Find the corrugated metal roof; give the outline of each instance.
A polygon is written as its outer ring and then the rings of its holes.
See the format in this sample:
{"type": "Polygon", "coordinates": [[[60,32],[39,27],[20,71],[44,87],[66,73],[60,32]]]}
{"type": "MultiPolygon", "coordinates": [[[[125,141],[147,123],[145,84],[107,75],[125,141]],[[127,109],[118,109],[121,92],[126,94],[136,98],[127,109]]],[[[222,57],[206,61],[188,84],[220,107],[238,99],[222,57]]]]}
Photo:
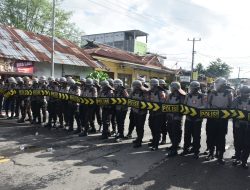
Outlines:
{"type": "Polygon", "coordinates": [[[90,48],[84,49],[84,51],[90,54],[90,55],[104,57],[117,60],[126,62],[131,63],[139,64],[139,65],[143,66],[143,68],[158,70],[158,71],[170,73],[174,73],[174,70],[168,68],[162,65],[159,60],[157,56],[158,55],[148,54],[150,55],[141,56],[116,48],[103,44],[95,44],[95,46],[94,48],[90,48]]]}
{"type": "MultiPolygon", "coordinates": [[[[38,62],[51,62],[52,43],[52,39],[51,37],[34,33],[25,31],[18,29],[0,25],[0,57],[21,60],[33,61],[38,62]]],[[[94,60],[91,56],[76,45],[68,40],[55,38],[55,63],[58,64],[76,65],[79,66],[92,67],[96,68],[97,67],[103,68],[102,64],[94,60]]]]}

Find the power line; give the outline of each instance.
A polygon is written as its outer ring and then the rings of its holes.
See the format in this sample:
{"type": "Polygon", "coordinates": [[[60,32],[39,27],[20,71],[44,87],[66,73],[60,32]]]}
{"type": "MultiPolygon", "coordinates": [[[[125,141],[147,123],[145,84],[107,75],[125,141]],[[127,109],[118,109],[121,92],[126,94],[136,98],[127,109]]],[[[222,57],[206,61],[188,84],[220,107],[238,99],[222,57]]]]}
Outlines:
{"type": "MultiPolygon", "coordinates": [[[[130,18],[139,22],[145,22],[152,21],[150,23],[154,25],[159,27],[159,26],[163,27],[161,26],[165,25],[161,22],[156,22],[151,19],[151,20],[147,17],[145,18],[141,17],[143,15],[140,15],[140,17],[136,17],[137,16],[133,15],[138,13],[130,14],[129,13],[130,11],[129,10],[124,8],[123,10],[125,15],[130,18]]],[[[110,3],[109,5],[97,2],[93,0],[89,0],[89,2],[90,2],[106,9],[114,11],[119,14],[121,14],[121,11],[117,10],[114,6],[110,6],[110,3]]],[[[168,30],[169,32],[173,32],[174,31],[168,30]]]]}

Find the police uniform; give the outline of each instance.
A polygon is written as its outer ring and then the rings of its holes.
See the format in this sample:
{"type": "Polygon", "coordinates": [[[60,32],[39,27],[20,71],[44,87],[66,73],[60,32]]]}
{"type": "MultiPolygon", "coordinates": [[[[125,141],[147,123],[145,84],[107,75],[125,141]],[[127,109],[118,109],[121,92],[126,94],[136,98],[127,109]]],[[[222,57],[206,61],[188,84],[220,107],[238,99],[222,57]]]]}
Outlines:
{"type": "MultiPolygon", "coordinates": [[[[157,110],[159,111],[150,111],[149,114],[149,125],[152,135],[153,138],[152,143],[152,149],[150,150],[158,150],[159,141],[160,139],[161,127],[163,124],[165,120],[164,119],[163,112],[162,114],[161,110],[157,110]]],[[[157,86],[149,91],[149,101],[159,103],[164,103],[165,101],[165,94],[161,87],[157,86]]]]}
{"type": "MultiPolygon", "coordinates": [[[[68,106],[69,112],[70,110],[69,119],[69,131],[73,131],[74,121],[75,118],[77,124],[77,128],[76,133],[80,133],[81,131],[80,112],[79,114],[79,103],[74,102],[70,102],[69,100],[68,106]]],[[[81,92],[80,87],[75,84],[76,85],[72,85],[69,90],[69,94],[71,94],[79,96],[81,95],[81,92]]]]}
{"type": "MultiPolygon", "coordinates": [[[[139,108],[133,108],[132,106],[131,111],[133,113],[133,117],[130,119],[134,120],[131,122],[135,125],[136,129],[137,137],[135,141],[133,142],[134,144],[134,148],[136,148],[140,147],[143,139],[144,133],[144,126],[147,114],[147,110],[143,110],[139,108]]],[[[134,99],[135,100],[142,101],[146,101],[147,100],[148,92],[146,89],[135,89],[137,90],[133,90],[130,96],[130,98],[134,99]]]]}
{"type": "MultiPolygon", "coordinates": [[[[16,95],[16,100],[15,113],[15,117],[18,118],[19,118],[20,108],[21,101],[21,97],[18,95],[16,95]]],[[[17,87],[16,85],[16,89],[22,89],[24,84],[22,83],[24,82],[18,82],[17,87]]]]}
{"type": "MultiPolygon", "coordinates": [[[[185,122],[184,139],[184,149],[183,153],[187,153],[191,150],[189,150],[193,144],[193,151],[197,159],[198,157],[200,146],[201,130],[202,122],[202,118],[196,117],[198,116],[193,116],[187,115],[186,118],[185,122]],[[193,143],[191,145],[191,139],[193,139],[193,143]]],[[[204,106],[204,96],[203,94],[198,92],[199,93],[193,94],[191,93],[187,94],[184,103],[186,105],[195,108],[203,108],[204,106]]]]}
{"type": "MultiPolygon", "coordinates": [[[[68,126],[68,112],[67,108],[68,104],[68,101],[62,100],[58,100],[57,103],[58,104],[57,109],[56,111],[58,116],[60,125],[59,127],[62,128],[64,127],[64,123],[65,121],[65,126],[68,126]]],[[[59,87],[59,92],[66,93],[68,93],[69,88],[68,87],[66,84],[61,84],[59,87]]]]}
{"type": "MultiPolygon", "coordinates": [[[[161,143],[161,145],[166,144],[166,137],[169,132],[167,125],[167,121],[166,114],[164,114],[162,115],[164,122],[162,122],[161,131],[161,135],[162,137],[160,145],[161,143]]],[[[163,86],[160,85],[164,92],[165,92],[166,96],[166,100],[167,102],[168,98],[169,95],[167,87],[165,85],[163,86]]]]}
{"type": "MultiPolygon", "coordinates": [[[[208,155],[207,159],[212,159],[214,155],[214,151],[216,146],[216,151],[218,151],[218,161],[222,161],[220,162],[223,163],[223,157],[225,150],[225,145],[226,141],[225,137],[227,133],[228,121],[228,119],[224,119],[222,118],[218,119],[214,119],[208,118],[207,121],[206,131],[207,133],[207,143],[209,151],[209,155],[208,155]]],[[[215,109],[227,109],[231,107],[232,99],[232,95],[230,91],[226,89],[221,90],[223,91],[217,91],[215,90],[210,93],[208,100],[208,108],[215,109]]]]}
{"type": "MultiPolygon", "coordinates": [[[[170,154],[172,151],[173,155],[176,155],[178,147],[181,141],[182,135],[182,123],[183,115],[179,113],[167,113],[167,127],[169,131],[169,135],[172,145],[170,148],[170,154]]],[[[178,92],[174,93],[170,93],[167,103],[170,104],[176,105],[183,104],[185,98],[186,97],[178,92]]]]}
{"type": "MultiPolygon", "coordinates": [[[[5,101],[5,108],[7,119],[11,119],[14,118],[15,108],[15,101],[16,103],[15,99],[17,99],[13,96],[6,98],[5,101]],[[9,115],[9,110],[10,108],[11,115],[9,115]]],[[[12,82],[8,81],[8,84],[7,83],[6,89],[7,91],[10,90],[14,89],[16,87],[16,83],[14,78],[12,77],[10,77],[14,79],[14,81],[12,82]]],[[[11,78],[7,79],[9,80],[11,78]]]]}
{"type": "MultiPolygon", "coordinates": [[[[56,111],[56,107],[57,99],[56,99],[52,97],[47,97],[47,103],[48,101],[47,109],[49,114],[48,117],[48,122],[46,126],[50,128],[52,127],[52,121],[53,123],[53,127],[56,127],[57,116],[56,111]]],[[[54,91],[58,91],[58,83],[54,81],[52,81],[47,87],[48,90],[54,91]]]]}
{"type": "MultiPolygon", "coordinates": [[[[86,136],[88,135],[89,127],[90,122],[91,122],[94,109],[94,106],[92,105],[87,105],[81,104],[80,107],[80,115],[82,132],[78,135],[81,136],[86,136]]],[[[83,97],[92,98],[96,98],[97,96],[97,89],[92,85],[87,85],[83,88],[81,96],[83,97]]]]}
{"type": "MultiPolygon", "coordinates": [[[[37,110],[38,118],[39,123],[41,120],[44,124],[45,123],[47,118],[46,114],[47,108],[47,103],[46,96],[39,96],[38,99],[38,106],[37,110]],[[41,110],[42,112],[42,119],[41,116],[41,110]]],[[[47,89],[47,85],[44,83],[43,84],[39,84],[38,88],[39,90],[43,90],[47,89]]]]}
{"type": "MultiPolygon", "coordinates": [[[[102,137],[103,139],[107,139],[111,134],[110,133],[109,127],[110,127],[111,118],[112,110],[112,106],[110,105],[105,105],[103,106],[102,107],[102,120],[103,126],[102,137]]],[[[100,92],[100,97],[105,98],[112,98],[114,95],[113,89],[114,90],[111,86],[107,85],[108,86],[103,86],[100,92]]]]}
{"type": "MultiPolygon", "coordinates": [[[[242,165],[243,167],[247,167],[247,161],[249,156],[250,150],[250,125],[249,121],[235,119],[233,123],[234,127],[234,136],[235,154],[235,158],[236,160],[234,162],[235,166],[240,160],[242,161],[242,165]]],[[[232,108],[237,110],[248,111],[249,113],[250,109],[250,101],[249,97],[247,98],[243,98],[240,96],[233,101],[233,105],[232,108]]]]}
{"type": "MultiPolygon", "coordinates": [[[[99,131],[101,130],[102,122],[101,113],[101,109],[99,105],[94,105],[93,108],[94,106],[93,110],[92,119],[90,123],[91,129],[91,130],[94,134],[96,132],[95,121],[95,117],[97,120],[97,122],[99,126],[99,131]]],[[[93,86],[97,89],[97,93],[99,96],[101,88],[100,87],[98,84],[96,84],[93,86]]]]}
{"type": "MultiPolygon", "coordinates": [[[[115,108],[116,112],[115,113],[117,124],[118,132],[116,137],[119,138],[124,138],[124,124],[126,116],[128,109],[128,107],[123,105],[116,105],[115,108]]],[[[114,97],[121,98],[126,98],[128,97],[128,93],[124,86],[119,86],[114,92],[114,97]]]]}
{"type": "MultiPolygon", "coordinates": [[[[26,122],[25,121],[26,115],[28,115],[29,121],[32,122],[31,105],[31,101],[30,96],[21,96],[20,99],[21,97],[21,102],[20,106],[21,114],[22,116],[20,120],[17,121],[20,123],[26,122]]],[[[24,82],[26,83],[23,85],[23,89],[26,90],[32,89],[31,88],[31,87],[29,83],[28,84],[29,80],[28,82],[29,79],[26,79],[24,82]]]]}
{"type": "MultiPolygon", "coordinates": [[[[1,92],[0,94],[0,117],[4,116],[2,114],[3,98],[4,96],[1,92]]],[[[5,88],[4,83],[3,81],[0,81],[0,89],[2,89],[4,91],[5,88]]]]}
{"type": "MultiPolygon", "coordinates": [[[[31,103],[31,107],[33,119],[32,123],[34,124],[36,123],[40,124],[41,123],[41,119],[40,110],[39,101],[40,97],[38,96],[31,96],[30,99],[31,103]],[[40,118],[39,116],[40,114],[40,118]]],[[[33,83],[32,87],[30,88],[33,90],[37,90],[39,89],[39,85],[37,80],[37,83],[33,83]]]]}

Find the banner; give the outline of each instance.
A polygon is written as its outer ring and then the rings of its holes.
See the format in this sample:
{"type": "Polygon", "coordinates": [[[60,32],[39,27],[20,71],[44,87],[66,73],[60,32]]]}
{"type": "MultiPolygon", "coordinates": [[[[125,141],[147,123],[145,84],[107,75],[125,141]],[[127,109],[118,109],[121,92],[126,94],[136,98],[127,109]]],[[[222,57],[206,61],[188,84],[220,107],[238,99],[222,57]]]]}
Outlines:
{"type": "Polygon", "coordinates": [[[202,118],[225,119],[236,119],[250,121],[250,112],[245,110],[227,109],[206,109],[204,108],[200,109],[192,107],[182,104],[170,104],[153,102],[145,101],[140,101],[135,99],[127,98],[115,98],[117,97],[110,98],[102,97],[92,98],[79,96],[71,94],[48,90],[41,90],[21,89],[23,90],[18,89],[14,89],[6,91],[0,88],[0,93],[4,94],[4,97],[7,98],[13,96],[47,96],[62,100],[69,101],[81,104],[90,105],[88,106],[95,105],[105,106],[108,105],[122,105],[139,109],[143,110],[147,110],[155,112],[172,113],[179,113],[184,115],[188,115],[192,117],[202,118]]]}

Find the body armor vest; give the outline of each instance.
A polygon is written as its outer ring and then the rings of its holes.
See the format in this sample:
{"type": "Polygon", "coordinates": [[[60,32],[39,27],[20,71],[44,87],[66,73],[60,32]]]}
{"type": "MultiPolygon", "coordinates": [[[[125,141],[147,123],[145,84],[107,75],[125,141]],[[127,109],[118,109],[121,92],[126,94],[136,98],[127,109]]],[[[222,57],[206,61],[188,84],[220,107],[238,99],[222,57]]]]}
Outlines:
{"type": "MultiPolygon", "coordinates": [[[[189,94],[186,96],[184,104],[185,104],[192,107],[197,108],[201,108],[205,107],[204,104],[204,95],[200,93],[196,94],[189,94]]],[[[193,117],[188,115],[186,117],[187,120],[195,119],[198,120],[202,120],[202,118],[193,117]]]]}
{"type": "Polygon", "coordinates": [[[232,96],[230,92],[229,91],[221,92],[217,92],[215,91],[210,93],[212,94],[209,96],[209,100],[208,105],[210,108],[229,108],[231,106],[232,96]]]}
{"type": "MultiPolygon", "coordinates": [[[[133,99],[137,100],[142,101],[146,100],[146,91],[140,90],[136,90],[132,92],[130,97],[133,99]]],[[[147,112],[147,110],[143,110],[135,108],[132,107],[131,110],[136,113],[141,114],[146,114],[147,112]]]]}

